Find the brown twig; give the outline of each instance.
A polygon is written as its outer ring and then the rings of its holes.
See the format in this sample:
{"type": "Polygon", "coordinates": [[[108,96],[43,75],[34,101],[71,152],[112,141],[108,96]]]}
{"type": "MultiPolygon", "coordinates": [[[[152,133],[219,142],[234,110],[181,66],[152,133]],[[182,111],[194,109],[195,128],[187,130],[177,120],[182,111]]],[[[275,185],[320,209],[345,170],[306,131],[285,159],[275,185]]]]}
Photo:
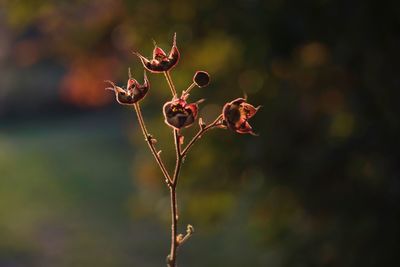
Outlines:
{"type": "Polygon", "coordinates": [[[173,97],[177,96],[177,93],[174,85],[172,81],[171,75],[170,75],[169,71],[164,71],[164,75],[166,79],[170,89],[173,96],[173,97]]]}
{"type": "MultiPolygon", "coordinates": [[[[177,204],[176,191],[177,183],[182,163],[181,150],[180,134],[178,130],[174,128],[173,132],[176,154],[176,161],[174,173],[171,182],[171,186],[169,187],[170,191],[171,211],[171,244],[170,253],[167,258],[168,267],[176,267],[176,255],[178,243],[177,238],[178,224],[177,204]]],[[[173,98],[177,96],[176,90],[169,72],[167,70],[164,74],[172,94],[173,98]]]]}
{"type": "MultiPolygon", "coordinates": [[[[222,124],[221,123],[222,114],[216,120],[207,126],[200,123],[200,129],[199,131],[188,144],[182,152],[182,144],[181,139],[182,137],[179,130],[175,129],[174,128],[173,132],[176,154],[176,163],[174,173],[169,187],[170,191],[171,211],[171,244],[170,253],[167,258],[167,263],[168,267],[176,267],[177,251],[178,246],[182,244],[193,234],[193,228],[190,224],[187,229],[187,233],[185,236],[181,235],[178,235],[178,218],[177,197],[176,190],[178,182],[180,172],[184,157],[185,157],[188,151],[201,136],[207,131],[222,124]]],[[[167,70],[164,74],[173,96],[173,97],[177,97],[176,90],[171,77],[167,70]]],[[[187,89],[188,93],[194,86],[193,84],[187,89]]]]}
{"type": "Polygon", "coordinates": [[[144,122],[140,107],[139,102],[138,102],[134,104],[134,107],[138,118],[139,124],[140,126],[146,141],[163,174],[165,178],[165,180],[168,186],[171,187],[172,181],[172,180],[160,156],[160,151],[157,152],[157,151],[154,145],[156,141],[156,139],[151,135],[148,132],[144,122]]]}
{"type": "Polygon", "coordinates": [[[178,130],[174,129],[173,131],[174,135],[174,139],[176,152],[176,164],[171,186],[170,187],[171,215],[171,246],[170,253],[168,259],[168,263],[169,267],[176,267],[176,251],[178,246],[177,235],[178,237],[177,230],[178,214],[177,209],[176,188],[181,167],[182,162],[181,149],[180,134],[178,130]]]}
{"type": "Polygon", "coordinates": [[[219,126],[222,125],[221,118],[222,120],[222,114],[221,114],[210,124],[208,125],[204,125],[200,120],[200,129],[197,133],[191,140],[183,150],[181,153],[182,158],[184,158],[188,152],[191,147],[201,138],[204,133],[211,129],[219,126]]]}

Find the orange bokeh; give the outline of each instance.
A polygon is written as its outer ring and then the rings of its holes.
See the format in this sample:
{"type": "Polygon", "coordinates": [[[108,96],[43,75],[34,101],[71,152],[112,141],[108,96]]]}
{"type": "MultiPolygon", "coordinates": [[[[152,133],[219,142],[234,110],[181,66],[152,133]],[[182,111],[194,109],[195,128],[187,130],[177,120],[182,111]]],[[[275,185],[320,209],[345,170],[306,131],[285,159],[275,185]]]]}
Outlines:
{"type": "Polygon", "coordinates": [[[60,87],[62,100],[83,107],[87,106],[94,107],[102,106],[108,103],[112,100],[112,97],[104,91],[105,86],[104,83],[104,77],[112,77],[118,62],[115,58],[111,57],[107,58],[91,58],[86,57],[75,60],[70,66],[70,68],[66,75],[62,79],[60,87]]]}

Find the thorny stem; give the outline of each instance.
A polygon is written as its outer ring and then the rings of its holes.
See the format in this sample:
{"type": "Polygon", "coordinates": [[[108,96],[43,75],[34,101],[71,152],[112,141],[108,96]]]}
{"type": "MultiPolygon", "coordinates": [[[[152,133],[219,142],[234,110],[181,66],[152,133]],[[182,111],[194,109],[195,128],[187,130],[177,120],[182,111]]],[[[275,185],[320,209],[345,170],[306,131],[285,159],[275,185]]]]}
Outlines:
{"type": "Polygon", "coordinates": [[[154,145],[155,141],[156,141],[148,132],[145,125],[141,111],[139,103],[138,102],[134,104],[134,107],[138,118],[139,124],[140,126],[146,141],[162,172],[166,180],[165,180],[168,186],[171,186],[172,182],[171,178],[161,158],[154,145]]]}
{"type": "MultiPolygon", "coordinates": [[[[170,190],[171,212],[171,244],[170,253],[167,258],[167,263],[168,267],[176,267],[176,259],[178,243],[177,238],[178,234],[177,233],[178,228],[177,226],[178,220],[177,207],[176,188],[182,162],[181,150],[181,146],[180,135],[179,130],[175,129],[174,128],[173,132],[176,154],[176,163],[174,172],[171,183],[170,190]]],[[[176,90],[169,72],[167,70],[164,74],[172,94],[175,98],[177,95],[176,90]]]]}
{"type": "Polygon", "coordinates": [[[177,95],[175,87],[172,81],[171,75],[170,75],[169,71],[164,71],[164,76],[165,76],[170,89],[173,96],[174,98],[177,95]]]}

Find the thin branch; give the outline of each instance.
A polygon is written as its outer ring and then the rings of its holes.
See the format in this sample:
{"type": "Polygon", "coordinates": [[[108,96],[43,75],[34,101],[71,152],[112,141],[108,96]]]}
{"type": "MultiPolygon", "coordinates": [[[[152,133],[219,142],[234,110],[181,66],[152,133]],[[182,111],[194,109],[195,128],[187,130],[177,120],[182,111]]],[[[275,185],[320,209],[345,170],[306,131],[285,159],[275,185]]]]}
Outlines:
{"type": "Polygon", "coordinates": [[[175,267],[176,261],[176,252],[178,245],[177,235],[178,229],[177,230],[178,214],[177,209],[176,188],[177,184],[182,162],[181,152],[181,148],[180,135],[179,130],[175,129],[173,131],[175,147],[176,151],[176,164],[174,174],[172,180],[172,184],[170,188],[171,212],[171,246],[169,258],[169,267],[175,267]]]}
{"type": "Polygon", "coordinates": [[[191,147],[201,138],[204,133],[213,128],[217,127],[221,125],[222,114],[221,114],[210,124],[206,126],[204,125],[200,125],[200,129],[197,133],[187,145],[183,150],[181,153],[182,158],[184,158],[188,152],[191,147]]]}
{"type": "Polygon", "coordinates": [[[164,75],[166,79],[170,89],[173,96],[173,97],[177,96],[177,93],[171,77],[169,71],[165,71],[164,74],[164,75]]]}
{"type": "Polygon", "coordinates": [[[189,93],[196,85],[197,84],[193,82],[187,89],[182,92],[182,96],[183,95],[189,94],[189,93]]]}
{"type": "Polygon", "coordinates": [[[175,267],[176,265],[176,254],[178,245],[177,236],[178,229],[177,228],[177,223],[178,219],[177,212],[177,208],[176,189],[176,184],[170,187],[171,214],[171,244],[170,253],[168,256],[168,266],[171,267],[175,267]]]}
{"type": "Polygon", "coordinates": [[[176,154],[176,164],[174,174],[172,180],[173,185],[175,185],[176,187],[178,176],[179,178],[179,174],[182,162],[181,149],[181,138],[180,134],[178,130],[174,129],[173,131],[174,137],[175,146],[176,154]]]}
{"type": "Polygon", "coordinates": [[[170,176],[161,158],[154,145],[156,139],[153,138],[148,132],[145,125],[141,111],[139,103],[138,102],[134,104],[135,110],[138,118],[139,124],[141,128],[146,141],[150,149],[164,176],[166,180],[167,185],[170,186],[172,185],[172,181],[170,176]]]}

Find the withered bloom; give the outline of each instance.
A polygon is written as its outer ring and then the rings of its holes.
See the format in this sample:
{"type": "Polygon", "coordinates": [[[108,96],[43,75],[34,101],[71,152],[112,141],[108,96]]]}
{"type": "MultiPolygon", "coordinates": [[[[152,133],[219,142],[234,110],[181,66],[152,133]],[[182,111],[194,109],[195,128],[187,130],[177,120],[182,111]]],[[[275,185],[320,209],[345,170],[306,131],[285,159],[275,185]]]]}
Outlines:
{"type": "Polygon", "coordinates": [[[168,102],[164,104],[163,111],[164,115],[166,124],[176,129],[181,129],[181,128],[190,126],[194,122],[197,117],[198,111],[198,107],[197,103],[192,103],[188,104],[184,98],[178,98],[168,102]]]}
{"type": "Polygon", "coordinates": [[[150,60],[146,58],[137,52],[134,52],[139,58],[146,69],[154,73],[158,73],[168,71],[174,67],[178,63],[180,56],[179,50],[176,45],[176,32],[174,35],[172,47],[168,55],[159,47],[158,47],[156,43],[153,52],[153,58],[150,60]]]}
{"type": "Polygon", "coordinates": [[[127,83],[127,87],[128,88],[124,89],[114,84],[113,82],[109,81],[104,81],[109,83],[113,87],[107,87],[106,90],[110,90],[115,92],[115,94],[117,102],[123,105],[132,105],[145,97],[150,87],[150,84],[146,74],[146,72],[144,72],[144,81],[143,85],[139,84],[136,79],[130,78],[129,78],[127,83]]]}
{"type": "Polygon", "coordinates": [[[223,108],[223,112],[222,112],[224,123],[228,128],[238,133],[244,134],[247,133],[254,135],[256,135],[248,122],[249,119],[254,116],[260,107],[259,105],[256,109],[253,105],[246,102],[246,99],[242,98],[238,98],[226,104],[223,108]]]}

